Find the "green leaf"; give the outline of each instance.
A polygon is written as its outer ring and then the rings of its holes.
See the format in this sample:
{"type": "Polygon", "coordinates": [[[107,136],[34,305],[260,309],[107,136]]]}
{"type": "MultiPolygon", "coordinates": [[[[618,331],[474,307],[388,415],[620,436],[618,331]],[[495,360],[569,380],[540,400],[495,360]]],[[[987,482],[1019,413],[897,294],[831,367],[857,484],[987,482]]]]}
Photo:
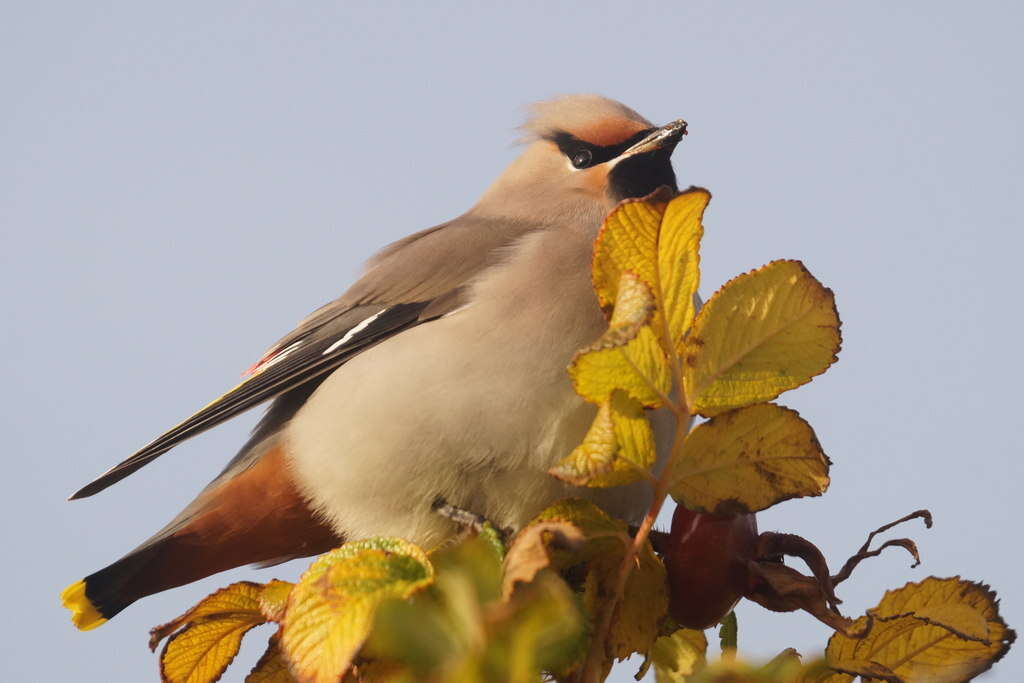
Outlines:
{"type": "Polygon", "coordinates": [[[719,630],[720,646],[723,652],[723,658],[728,652],[734,657],[738,647],[738,621],[734,611],[730,611],[721,621],[719,630]]]}
{"type": "Polygon", "coordinates": [[[707,640],[703,631],[683,628],[669,635],[658,638],[653,645],[649,656],[654,667],[656,683],[683,683],[687,678],[700,671],[706,663],[707,640]]]}

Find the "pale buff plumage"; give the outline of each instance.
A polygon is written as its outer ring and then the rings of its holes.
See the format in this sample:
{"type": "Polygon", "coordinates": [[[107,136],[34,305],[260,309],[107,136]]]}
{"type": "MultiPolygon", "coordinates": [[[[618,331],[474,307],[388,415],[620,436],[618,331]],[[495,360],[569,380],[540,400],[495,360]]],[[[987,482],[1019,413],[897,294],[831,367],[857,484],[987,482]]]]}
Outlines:
{"type": "Polygon", "coordinates": [[[606,324],[593,293],[589,275],[592,245],[603,216],[623,197],[644,195],[660,184],[676,184],[668,158],[686,127],[680,121],[658,129],[625,105],[593,95],[577,95],[535,105],[525,126],[524,150],[462,217],[393,243],[371,259],[363,276],[336,300],[312,313],[253,367],[251,378],[79,491],[74,497],[88,496],[112,484],[184,440],[266,399],[275,399],[250,441],[198,498],[160,532],[114,564],[73,585],[65,595],[83,628],[99,624],[138,598],[237,565],[318,553],[340,541],[376,535],[399,536],[430,547],[456,531],[452,524],[431,511],[431,503],[440,497],[505,527],[516,528],[553,501],[572,494],[589,497],[623,520],[637,521],[649,503],[644,485],[604,489],[567,487],[546,472],[580,442],[596,410],[575,396],[565,370],[575,351],[597,338],[606,324]]]}

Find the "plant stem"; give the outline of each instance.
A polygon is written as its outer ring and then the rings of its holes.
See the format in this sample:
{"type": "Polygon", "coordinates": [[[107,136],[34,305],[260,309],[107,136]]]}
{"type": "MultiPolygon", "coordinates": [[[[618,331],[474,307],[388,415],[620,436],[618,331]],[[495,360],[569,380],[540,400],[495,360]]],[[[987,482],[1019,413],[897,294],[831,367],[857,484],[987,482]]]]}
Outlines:
{"type": "Polygon", "coordinates": [[[587,658],[582,669],[580,683],[599,683],[602,676],[608,637],[615,612],[622,599],[627,580],[650,533],[668,494],[673,465],[682,449],[682,444],[693,422],[693,415],[687,415],[681,419],[677,412],[675,433],[670,455],[665,467],[661,474],[654,483],[652,500],[648,510],[640,526],[626,550],[615,578],[612,593],[604,603],[598,617],[587,658]]]}
{"type": "MultiPolygon", "coordinates": [[[[582,683],[600,683],[607,651],[607,642],[615,612],[622,599],[626,583],[633,568],[638,562],[638,557],[645,544],[668,494],[675,462],[682,451],[683,443],[692,426],[694,418],[690,411],[690,405],[683,382],[682,363],[678,347],[673,342],[666,316],[662,313],[659,329],[662,345],[672,370],[675,391],[679,397],[678,402],[664,396],[665,404],[675,417],[675,432],[669,457],[660,475],[653,483],[653,494],[650,506],[640,526],[626,550],[615,578],[612,594],[602,606],[595,627],[589,651],[578,680],[582,683]]],[[[665,311],[664,301],[659,280],[655,289],[659,311],[665,311]]]]}

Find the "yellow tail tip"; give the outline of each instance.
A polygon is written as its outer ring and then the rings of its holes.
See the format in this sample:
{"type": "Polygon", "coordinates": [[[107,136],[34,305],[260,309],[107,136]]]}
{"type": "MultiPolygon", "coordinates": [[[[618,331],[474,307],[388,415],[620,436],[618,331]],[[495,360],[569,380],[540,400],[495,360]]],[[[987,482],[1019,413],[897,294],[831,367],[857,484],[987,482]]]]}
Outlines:
{"type": "Polygon", "coordinates": [[[80,630],[85,631],[93,629],[105,623],[107,619],[102,616],[86,595],[86,586],[83,579],[72,584],[63,590],[61,594],[62,605],[72,612],[71,618],[74,625],[80,630]]]}

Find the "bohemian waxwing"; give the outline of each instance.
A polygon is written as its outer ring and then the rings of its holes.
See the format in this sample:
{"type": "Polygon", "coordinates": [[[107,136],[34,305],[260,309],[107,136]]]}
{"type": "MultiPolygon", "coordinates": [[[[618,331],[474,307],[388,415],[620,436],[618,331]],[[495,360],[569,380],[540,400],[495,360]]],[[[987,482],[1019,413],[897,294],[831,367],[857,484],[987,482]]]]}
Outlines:
{"type": "Polygon", "coordinates": [[[589,278],[593,242],[605,214],[622,199],[643,196],[663,185],[677,189],[669,157],[687,128],[682,120],[658,128],[620,102],[578,94],[535,105],[526,126],[526,148],[466,214],[391,244],[370,260],[364,275],[338,299],[315,311],[264,355],[243,382],[71,496],[82,499],[107,488],[185,440],[267,400],[273,401],[248,441],[224,470],[168,525],[124,557],[67,588],[62,596],[79,629],[95,628],[139,598],[245,564],[265,564],[322,553],[344,541],[379,535],[402,537],[429,548],[452,536],[457,527],[431,509],[438,498],[486,518],[500,527],[516,529],[549,504],[566,496],[585,496],[620,518],[635,523],[649,505],[648,487],[574,488],[546,473],[581,441],[596,411],[575,394],[565,370],[575,351],[598,338],[606,326],[589,278]]]}

